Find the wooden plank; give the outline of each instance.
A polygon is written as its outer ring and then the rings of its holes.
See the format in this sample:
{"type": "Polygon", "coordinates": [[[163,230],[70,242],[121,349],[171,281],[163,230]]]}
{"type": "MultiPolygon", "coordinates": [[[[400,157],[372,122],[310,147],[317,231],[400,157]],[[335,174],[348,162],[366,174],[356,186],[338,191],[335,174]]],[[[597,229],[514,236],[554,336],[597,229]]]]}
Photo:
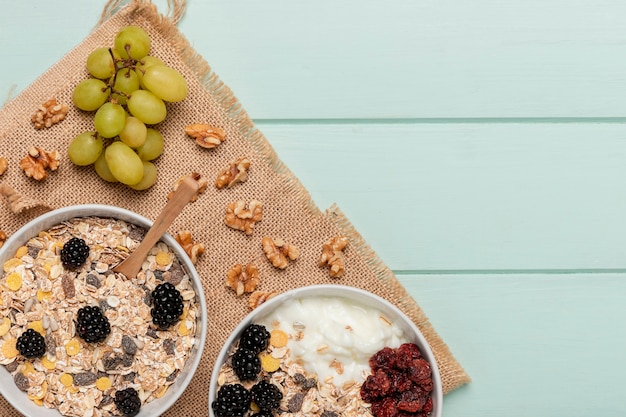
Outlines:
{"type": "MultiPolygon", "coordinates": [[[[191,43],[235,92],[255,119],[355,119],[370,118],[621,117],[626,106],[626,62],[623,58],[622,40],[626,38],[626,27],[620,18],[626,11],[626,3],[621,0],[601,0],[593,2],[578,0],[512,0],[505,2],[478,0],[472,2],[351,0],[338,3],[331,0],[303,3],[284,0],[224,2],[213,0],[190,2],[180,27],[191,43]]],[[[14,83],[20,90],[82,39],[96,23],[104,2],[86,2],[79,0],[22,0],[4,8],[0,18],[0,52],[5,63],[0,70],[0,96],[5,96],[14,83]]],[[[166,1],[162,0],[160,10],[166,11],[166,1]]]]}
{"type": "Polygon", "coordinates": [[[626,367],[626,358],[623,353],[626,342],[626,332],[623,325],[626,319],[626,275],[583,274],[575,275],[540,275],[401,275],[400,280],[417,301],[452,352],[473,379],[471,383],[444,397],[444,416],[449,417],[472,417],[583,416],[622,416],[626,410],[623,400],[623,371],[626,367]]]}
{"type": "Polygon", "coordinates": [[[626,192],[626,153],[624,124],[505,124],[263,124],[259,127],[275,148],[279,156],[310,192],[317,205],[323,209],[336,202],[364,237],[391,268],[400,270],[567,269],[626,268],[626,192]]]}

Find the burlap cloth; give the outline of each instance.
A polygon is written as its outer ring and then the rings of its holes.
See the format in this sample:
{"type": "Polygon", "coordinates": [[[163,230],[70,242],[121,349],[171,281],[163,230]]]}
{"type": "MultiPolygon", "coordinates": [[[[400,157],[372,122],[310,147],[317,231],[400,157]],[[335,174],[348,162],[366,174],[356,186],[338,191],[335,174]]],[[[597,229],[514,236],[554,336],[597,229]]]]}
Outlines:
{"type": "MultiPolygon", "coordinates": [[[[338,208],[334,206],[323,212],[316,207],[306,189],[278,158],[268,141],[254,125],[238,101],[177,29],[176,24],[184,11],[184,1],[170,2],[169,16],[160,15],[151,1],[139,0],[120,8],[118,2],[110,2],[105,9],[102,20],[90,35],[19,95],[0,109],[0,155],[8,159],[9,169],[0,179],[5,196],[0,203],[0,229],[10,235],[26,222],[46,210],[75,204],[98,203],[120,206],[154,219],[165,204],[167,195],[178,178],[192,172],[200,172],[211,184],[197,201],[187,206],[168,231],[172,234],[184,229],[191,230],[195,239],[206,244],[206,252],[197,263],[208,304],[208,336],[201,364],[189,388],[168,412],[167,416],[207,416],[209,382],[214,361],[229,333],[249,311],[246,295],[238,298],[224,284],[225,273],[233,264],[253,262],[259,267],[261,276],[260,289],[280,292],[302,286],[325,283],[337,283],[366,289],[395,303],[418,325],[434,352],[442,375],[444,392],[448,392],[470,380],[431,325],[422,310],[399,283],[390,269],[380,260],[338,208]],[[182,103],[168,104],[167,120],[157,127],[166,139],[164,154],[157,160],[158,181],[151,189],[139,193],[123,185],[105,183],[95,173],[92,167],[75,167],[66,156],[69,140],[80,132],[93,129],[93,115],[78,110],[71,105],[72,88],[88,75],[85,68],[86,55],[96,47],[111,46],[116,31],[127,24],[136,24],[146,29],[154,43],[151,52],[182,72],[191,87],[188,97],[182,103]],[[257,224],[251,237],[224,225],[224,215],[227,204],[233,200],[260,200],[264,207],[263,220],[257,224]],[[63,158],[59,169],[40,182],[27,178],[18,166],[31,145],[60,152],[63,158]],[[330,278],[327,269],[318,267],[317,262],[323,242],[336,234],[350,237],[346,252],[346,275],[338,280],[330,278]],[[260,243],[263,236],[278,236],[299,247],[302,256],[285,270],[275,269],[264,257],[260,243]],[[186,125],[198,122],[207,122],[225,129],[228,137],[220,147],[210,150],[201,148],[183,133],[186,125]],[[65,120],[49,129],[35,130],[29,118],[42,103],[52,97],[71,106],[65,120]],[[232,161],[246,155],[251,161],[249,180],[230,189],[217,190],[212,184],[218,173],[232,161]]],[[[0,415],[5,417],[20,416],[5,400],[0,398],[0,415]]]]}

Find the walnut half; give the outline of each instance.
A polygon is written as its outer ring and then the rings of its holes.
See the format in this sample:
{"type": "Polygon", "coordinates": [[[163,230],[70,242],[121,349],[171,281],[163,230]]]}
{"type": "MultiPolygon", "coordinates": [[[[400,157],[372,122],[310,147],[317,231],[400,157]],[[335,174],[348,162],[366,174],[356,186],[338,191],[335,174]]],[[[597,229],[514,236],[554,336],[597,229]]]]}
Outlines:
{"type": "Polygon", "coordinates": [[[234,290],[237,296],[239,296],[245,293],[249,293],[255,290],[259,283],[259,272],[255,265],[251,264],[247,264],[244,269],[243,264],[236,264],[228,270],[225,282],[227,286],[234,290]]]}
{"type": "Polygon", "coordinates": [[[345,261],[343,251],[348,243],[348,238],[341,236],[335,236],[322,245],[322,253],[318,262],[319,266],[328,266],[330,276],[334,278],[340,278],[345,272],[345,261]]]}
{"type": "Polygon", "coordinates": [[[205,252],[205,245],[202,243],[194,242],[192,238],[191,232],[187,230],[183,230],[176,235],[175,239],[179,243],[190,258],[193,264],[196,264],[199,256],[205,252]]]}
{"type": "Polygon", "coordinates": [[[7,239],[7,236],[5,232],[1,230],[0,231],[0,249],[3,246],[7,239]]]}
{"type": "Polygon", "coordinates": [[[229,203],[226,210],[225,221],[226,225],[237,230],[244,231],[247,235],[251,235],[254,227],[255,223],[261,221],[263,216],[262,203],[253,199],[247,207],[245,201],[239,200],[235,202],[229,203]]]}
{"type": "Polygon", "coordinates": [[[31,116],[31,121],[37,130],[50,127],[55,124],[60,122],[66,117],[68,110],[68,106],[65,104],[61,104],[57,103],[56,99],[52,98],[44,103],[37,109],[36,113],[31,116]]]}
{"type": "Polygon", "coordinates": [[[269,237],[264,237],[261,241],[264,253],[273,266],[280,269],[285,269],[288,265],[288,260],[296,260],[299,256],[299,251],[297,247],[286,242],[280,238],[273,239],[269,237]]]}
{"type": "Polygon", "coordinates": [[[230,166],[219,173],[218,177],[215,182],[215,186],[219,189],[221,189],[225,187],[230,188],[235,184],[239,182],[245,182],[248,177],[247,171],[250,166],[250,160],[244,157],[238,159],[230,164],[230,166]]]}
{"type": "Polygon", "coordinates": [[[220,145],[226,139],[226,133],[224,129],[219,127],[215,127],[208,124],[200,123],[196,123],[186,127],[185,132],[187,135],[196,140],[196,143],[203,148],[214,148],[220,145]]]}
{"type": "Polygon", "coordinates": [[[251,310],[255,309],[268,300],[279,294],[278,293],[269,291],[254,291],[250,296],[248,300],[248,305],[251,310]]]}
{"type": "Polygon", "coordinates": [[[58,169],[60,157],[58,151],[49,152],[37,147],[30,147],[27,156],[20,161],[20,166],[28,177],[31,177],[37,180],[43,180],[47,178],[47,169],[54,171],[58,169]]]}

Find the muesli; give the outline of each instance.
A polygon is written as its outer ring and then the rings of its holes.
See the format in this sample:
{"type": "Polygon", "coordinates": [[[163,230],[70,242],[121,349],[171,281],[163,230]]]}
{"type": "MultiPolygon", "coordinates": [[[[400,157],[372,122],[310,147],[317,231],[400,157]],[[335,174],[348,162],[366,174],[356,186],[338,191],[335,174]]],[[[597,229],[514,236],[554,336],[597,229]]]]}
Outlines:
{"type": "Polygon", "coordinates": [[[133,415],[136,399],[117,398],[133,392],[142,405],[163,396],[183,369],[193,347],[196,333],[196,321],[199,314],[195,291],[188,275],[170,247],[160,242],[152,249],[137,277],[130,279],[111,270],[137,246],[145,234],[145,229],[113,218],[84,217],[72,219],[41,232],[17,250],[14,257],[5,261],[0,282],[0,361],[12,375],[16,384],[30,400],[44,407],[55,408],[65,416],[91,417],[133,415]],[[151,310],[156,307],[151,298],[156,287],[167,282],[177,289],[182,303],[182,315],[169,327],[154,325],[151,310]],[[83,239],[89,249],[86,262],[76,269],[62,263],[61,250],[71,238],[83,239]],[[105,317],[110,331],[102,340],[87,337],[82,333],[93,331],[98,321],[90,316],[91,323],[78,325],[78,311],[89,306],[94,312],[105,317]],[[18,340],[30,328],[43,337],[45,353],[41,357],[29,358],[25,356],[37,350],[37,336],[26,341],[31,343],[27,350],[18,340]],[[124,407],[117,403],[123,400],[128,401],[124,407]]]}

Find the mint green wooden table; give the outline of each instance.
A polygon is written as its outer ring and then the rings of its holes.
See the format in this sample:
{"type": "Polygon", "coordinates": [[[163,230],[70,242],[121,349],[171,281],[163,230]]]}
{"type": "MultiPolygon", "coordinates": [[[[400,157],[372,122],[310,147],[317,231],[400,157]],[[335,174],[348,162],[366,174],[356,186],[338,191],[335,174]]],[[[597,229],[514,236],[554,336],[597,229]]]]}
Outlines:
{"type": "MultiPolygon", "coordinates": [[[[295,2],[286,0],[190,1],[179,28],[235,93],[281,157],[324,209],[335,201],[412,294],[474,381],[445,397],[444,417],[490,416],[626,416],[624,396],[626,363],[626,98],[626,3],[621,0],[512,0],[504,1],[364,0],[295,2]]],[[[86,36],[101,14],[103,1],[65,0],[0,0],[0,98],[14,96],[86,36]]],[[[156,3],[166,13],[166,0],[156,3]]]]}

